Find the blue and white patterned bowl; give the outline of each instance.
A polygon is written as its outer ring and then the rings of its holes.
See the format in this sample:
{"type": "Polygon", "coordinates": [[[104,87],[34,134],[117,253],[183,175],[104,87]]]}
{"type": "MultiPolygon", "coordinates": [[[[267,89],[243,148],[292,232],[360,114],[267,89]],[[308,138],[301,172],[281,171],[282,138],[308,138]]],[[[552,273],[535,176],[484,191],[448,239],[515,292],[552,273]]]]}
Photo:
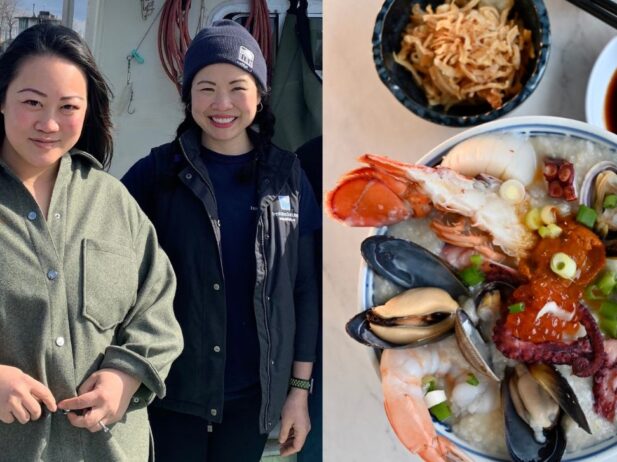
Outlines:
{"type": "MultiPolygon", "coordinates": [[[[526,134],[531,137],[538,136],[546,136],[570,139],[582,139],[605,147],[614,153],[617,160],[617,135],[611,133],[583,122],[557,117],[539,116],[527,116],[510,118],[481,125],[464,131],[440,144],[419,160],[418,164],[435,165],[456,145],[469,138],[484,134],[505,132],[526,134]]],[[[574,453],[566,453],[563,460],[567,462],[581,461],[590,462],[612,462],[617,461],[617,434],[609,439],[574,453]]],[[[475,462],[507,462],[507,460],[494,453],[481,451],[452,434],[443,425],[435,423],[438,433],[444,435],[466,451],[475,462]]],[[[373,272],[362,262],[359,277],[359,295],[360,309],[365,310],[373,306],[373,272]]],[[[386,227],[372,229],[370,235],[386,233],[386,227]]],[[[378,358],[380,351],[375,351],[378,358]]],[[[406,159],[396,159],[402,161],[406,159]]]]}
{"type": "Polygon", "coordinates": [[[404,106],[417,115],[432,122],[443,125],[459,127],[473,126],[496,119],[510,112],[528,98],[540,82],[547,64],[550,48],[550,29],[548,15],[542,0],[516,0],[514,10],[522,20],[526,28],[532,31],[533,40],[536,56],[530,61],[521,91],[498,108],[493,110],[489,105],[459,105],[446,112],[443,106],[429,106],[423,90],[417,85],[409,72],[394,61],[393,53],[399,50],[402,32],[409,20],[412,5],[417,3],[424,7],[430,4],[434,6],[442,4],[444,0],[387,0],[378,14],[373,35],[373,56],[380,79],[392,93],[404,106]]]}

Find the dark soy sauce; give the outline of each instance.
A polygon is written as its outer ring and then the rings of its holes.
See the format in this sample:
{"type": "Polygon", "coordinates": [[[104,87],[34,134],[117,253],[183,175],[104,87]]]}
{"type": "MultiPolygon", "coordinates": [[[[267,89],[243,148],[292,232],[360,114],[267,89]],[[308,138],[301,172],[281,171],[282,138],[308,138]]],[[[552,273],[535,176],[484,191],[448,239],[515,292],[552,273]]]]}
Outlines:
{"type": "Polygon", "coordinates": [[[607,94],[604,107],[605,119],[608,130],[614,133],[617,133],[617,69],[613,75],[610,82],[607,90],[607,94]]]}

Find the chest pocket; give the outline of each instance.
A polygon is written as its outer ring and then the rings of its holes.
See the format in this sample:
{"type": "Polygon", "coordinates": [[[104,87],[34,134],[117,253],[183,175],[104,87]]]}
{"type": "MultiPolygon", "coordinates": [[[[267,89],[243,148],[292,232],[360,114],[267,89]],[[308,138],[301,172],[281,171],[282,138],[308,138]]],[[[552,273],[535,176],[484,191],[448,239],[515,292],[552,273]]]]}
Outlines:
{"type": "Polygon", "coordinates": [[[84,239],[83,244],[83,315],[100,329],[105,330],[112,328],[124,320],[129,310],[135,304],[138,281],[137,276],[137,267],[132,249],[113,242],[91,239],[84,239]]]}

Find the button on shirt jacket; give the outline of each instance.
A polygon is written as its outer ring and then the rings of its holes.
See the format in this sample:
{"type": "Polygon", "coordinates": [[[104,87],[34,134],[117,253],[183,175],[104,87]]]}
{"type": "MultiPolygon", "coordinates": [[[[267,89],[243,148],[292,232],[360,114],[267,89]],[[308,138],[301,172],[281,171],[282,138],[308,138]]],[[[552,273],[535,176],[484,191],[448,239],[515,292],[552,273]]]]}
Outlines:
{"type": "Polygon", "coordinates": [[[76,395],[80,384],[94,372],[102,368],[115,368],[138,378],[143,383],[131,401],[125,417],[119,422],[110,426],[110,433],[91,433],[86,429],[73,427],[65,415],[45,412],[39,420],[23,425],[17,422],[10,424],[0,423],[0,461],[147,461],[149,448],[149,429],[145,407],[156,395],[163,398],[165,391],[164,380],[172,362],[182,350],[182,336],[172,308],[175,285],[175,277],[168,259],[159,247],[153,226],[120,182],[104,172],[96,159],[84,152],[74,150],[62,157],[46,222],[33,198],[15,175],[0,160],[0,335],[0,364],[16,367],[49,387],[57,402],[76,395]]]}

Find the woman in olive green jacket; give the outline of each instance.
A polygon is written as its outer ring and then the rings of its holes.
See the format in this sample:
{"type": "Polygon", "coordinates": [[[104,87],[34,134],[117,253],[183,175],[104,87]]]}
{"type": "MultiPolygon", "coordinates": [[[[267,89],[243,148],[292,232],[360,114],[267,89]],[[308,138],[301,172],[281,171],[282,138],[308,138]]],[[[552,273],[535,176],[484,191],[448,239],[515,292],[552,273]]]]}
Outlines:
{"type": "Polygon", "coordinates": [[[44,24],[29,29],[19,35],[0,58],[0,290],[0,459],[4,461],[146,461],[149,449],[149,428],[145,406],[156,396],[165,396],[164,378],[182,347],[182,337],[171,307],[176,283],[170,263],[158,245],[153,226],[121,184],[101,169],[110,163],[112,147],[108,88],[83,40],[69,28],[44,24]]]}

